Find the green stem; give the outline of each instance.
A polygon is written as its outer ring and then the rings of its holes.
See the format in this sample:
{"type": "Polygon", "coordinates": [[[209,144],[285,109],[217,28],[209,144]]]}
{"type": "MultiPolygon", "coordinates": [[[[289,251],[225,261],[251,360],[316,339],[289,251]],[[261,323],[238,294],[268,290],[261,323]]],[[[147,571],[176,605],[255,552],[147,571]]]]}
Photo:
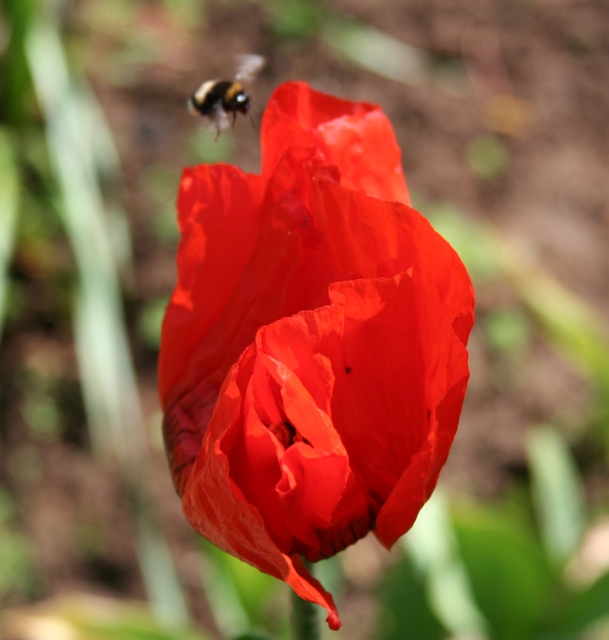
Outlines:
{"type": "Polygon", "coordinates": [[[292,615],[291,620],[292,636],[292,640],[321,640],[321,634],[319,614],[319,606],[302,599],[292,591],[292,615]]]}

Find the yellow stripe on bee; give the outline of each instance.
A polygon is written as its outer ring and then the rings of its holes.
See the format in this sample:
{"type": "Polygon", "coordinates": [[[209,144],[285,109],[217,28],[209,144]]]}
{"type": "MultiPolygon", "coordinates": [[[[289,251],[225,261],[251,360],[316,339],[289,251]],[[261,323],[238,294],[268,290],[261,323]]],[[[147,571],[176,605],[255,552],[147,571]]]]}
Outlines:
{"type": "Polygon", "coordinates": [[[225,97],[226,102],[230,102],[237,94],[243,90],[241,84],[235,81],[229,88],[226,92],[225,97]]]}
{"type": "Polygon", "coordinates": [[[205,81],[193,94],[193,99],[198,105],[202,105],[207,95],[207,94],[218,81],[217,80],[205,81]]]}

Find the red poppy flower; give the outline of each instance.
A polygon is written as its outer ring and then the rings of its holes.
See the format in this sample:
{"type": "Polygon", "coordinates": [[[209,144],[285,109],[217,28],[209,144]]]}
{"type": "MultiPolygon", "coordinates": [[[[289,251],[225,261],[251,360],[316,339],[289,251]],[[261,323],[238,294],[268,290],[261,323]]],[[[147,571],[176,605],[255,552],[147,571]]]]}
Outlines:
{"type": "Polygon", "coordinates": [[[409,529],[435,485],[455,433],[468,378],[466,343],[473,321],[473,293],[470,279],[457,255],[420,214],[407,206],[408,194],[391,126],[376,106],[343,101],[312,91],[306,84],[287,83],[273,94],[262,125],[263,175],[248,175],[228,165],[200,166],[183,171],[178,204],[182,240],[178,251],[178,281],[163,323],[159,373],[165,437],[174,481],[187,517],[198,532],[228,552],[289,583],[300,596],[327,608],[330,628],[341,626],[332,597],[309,573],[301,557],[313,561],[332,555],[373,530],[387,548],[409,529]]]}

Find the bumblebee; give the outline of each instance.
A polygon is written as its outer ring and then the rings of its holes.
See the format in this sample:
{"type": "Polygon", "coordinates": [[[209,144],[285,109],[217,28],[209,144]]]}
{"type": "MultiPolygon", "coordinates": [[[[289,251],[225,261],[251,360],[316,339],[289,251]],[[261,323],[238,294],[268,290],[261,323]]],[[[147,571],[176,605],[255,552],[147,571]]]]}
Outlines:
{"type": "Polygon", "coordinates": [[[215,128],[217,132],[216,140],[221,130],[235,124],[238,112],[247,116],[252,105],[250,98],[243,85],[252,82],[256,75],[264,65],[265,58],[258,55],[243,55],[238,58],[238,68],[234,81],[218,80],[205,81],[191,96],[188,101],[189,110],[202,116],[210,127],[215,128]]]}

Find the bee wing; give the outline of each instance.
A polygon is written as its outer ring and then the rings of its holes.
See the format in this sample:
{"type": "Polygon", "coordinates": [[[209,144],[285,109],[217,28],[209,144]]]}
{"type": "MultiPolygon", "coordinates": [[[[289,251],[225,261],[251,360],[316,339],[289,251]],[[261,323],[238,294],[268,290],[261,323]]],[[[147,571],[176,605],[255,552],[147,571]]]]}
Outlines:
{"type": "Polygon", "coordinates": [[[202,114],[201,113],[198,108],[198,98],[196,92],[188,99],[187,104],[188,109],[191,113],[200,117],[206,129],[219,131],[220,130],[228,128],[230,124],[229,118],[226,112],[223,108],[221,102],[216,103],[213,107],[210,113],[202,114]]]}
{"type": "Polygon", "coordinates": [[[207,128],[212,129],[219,131],[228,128],[231,124],[228,116],[226,112],[222,107],[222,105],[219,101],[213,108],[212,113],[208,116],[207,121],[207,128]]]}
{"type": "Polygon", "coordinates": [[[248,83],[252,81],[262,68],[266,62],[266,58],[260,55],[254,54],[245,54],[237,56],[237,71],[235,79],[240,82],[248,83]]]}

